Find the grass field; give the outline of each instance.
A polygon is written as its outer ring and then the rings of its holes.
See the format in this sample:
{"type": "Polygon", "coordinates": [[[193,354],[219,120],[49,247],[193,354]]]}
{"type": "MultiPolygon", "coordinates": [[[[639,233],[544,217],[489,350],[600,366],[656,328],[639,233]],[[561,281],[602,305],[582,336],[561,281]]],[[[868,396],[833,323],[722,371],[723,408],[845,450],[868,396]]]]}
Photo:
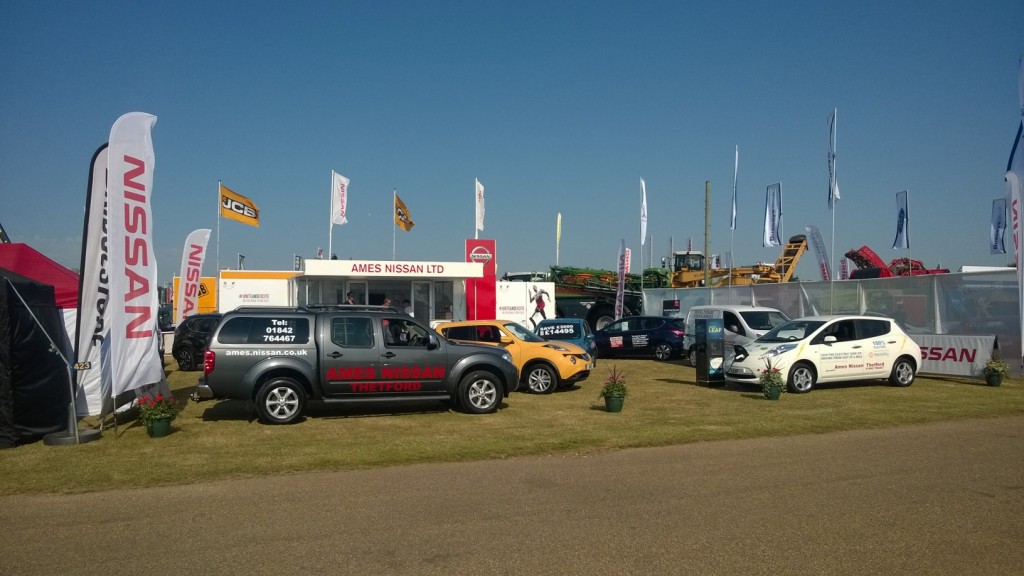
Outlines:
{"type": "Polygon", "coordinates": [[[778,402],[767,401],[756,388],[697,386],[693,369],[678,361],[663,363],[646,360],[602,360],[590,378],[574,388],[543,396],[515,392],[496,414],[473,416],[448,409],[439,403],[378,404],[371,406],[311,407],[304,421],[288,427],[259,424],[243,401],[186,401],[200,373],[171,371],[168,376],[172,391],[184,407],[167,438],[150,438],[130,414],[121,416],[116,431],[109,427],[98,441],[75,446],[47,446],[42,442],[0,451],[0,495],[43,493],[72,493],[312,471],[353,469],[430,462],[447,462],[543,454],[583,454],[605,450],[766,436],[784,436],[854,429],[888,427],[937,421],[1024,414],[1024,381],[1007,379],[1001,387],[987,387],[982,380],[919,378],[911,388],[896,388],[874,381],[826,386],[804,395],[784,394],[778,402]],[[613,364],[626,373],[630,394],[621,413],[607,413],[597,392],[613,364]]]}

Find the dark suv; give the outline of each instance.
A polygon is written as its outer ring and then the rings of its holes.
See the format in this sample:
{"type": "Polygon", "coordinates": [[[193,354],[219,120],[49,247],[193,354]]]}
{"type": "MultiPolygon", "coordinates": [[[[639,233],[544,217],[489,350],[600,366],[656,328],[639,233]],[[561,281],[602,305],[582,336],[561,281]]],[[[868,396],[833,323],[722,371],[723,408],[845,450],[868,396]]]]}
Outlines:
{"type": "Polygon", "coordinates": [[[680,318],[655,316],[630,316],[615,321],[594,333],[599,356],[603,358],[617,356],[652,356],[658,360],[668,360],[672,357],[681,355],[684,349],[685,320],[680,318]]]}
{"type": "Polygon", "coordinates": [[[327,404],[399,401],[442,401],[473,414],[493,413],[518,385],[518,372],[509,353],[502,348],[450,342],[405,313],[386,307],[333,305],[301,307],[245,307],[226,313],[208,346],[204,359],[204,375],[197,384],[196,398],[228,398],[251,401],[262,423],[287,424],[301,419],[309,400],[327,404]]]}
{"type": "Polygon", "coordinates": [[[190,315],[175,328],[172,349],[172,355],[177,362],[180,370],[188,371],[197,369],[207,347],[209,340],[221,319],[223,315],[218,313],[190,315]]]}

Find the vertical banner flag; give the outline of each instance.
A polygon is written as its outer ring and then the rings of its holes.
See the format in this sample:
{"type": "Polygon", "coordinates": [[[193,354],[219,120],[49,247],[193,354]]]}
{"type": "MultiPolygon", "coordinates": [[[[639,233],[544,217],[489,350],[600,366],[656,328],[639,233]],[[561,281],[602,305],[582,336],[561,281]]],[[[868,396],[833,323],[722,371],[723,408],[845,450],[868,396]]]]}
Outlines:
{"type": "Polygon", "coordinates": [[[255,227],[259,227],[259,211],[256,205],[248,198],[229,189],[220,183],[220,216],[233,220],[255,227]]]}
{"type": "Polygon", "coordinates": [[[897,205],[897,215],[896,236],[893,245],[894,249],[900,248],[905,249],[910,249],[909,230],[908,201],[908,192],[905,190],[897,193],[896,197],[897,205]]]}
{"type": "Polygon", "coordinates": [[[190,233],[185,242],[181,262],[179,288],[176,300],[174,324],[178,324],[186,318],[197,313],[201,282],[201,273],[211,229],[197,229],[190,233]]]}
{"type": "MultiPolygon", "coordinates": [[[[1024,55],[1018,61],[1018,88],[1019,108],[1021,119],[1008,162],[1007,171],[1005,179],[1009,188],[1009,211],[1012,225],[1018,288],[1018,318],[1020,326],[1020,336],[1024,342],[1024,258],[1022,258],[1022,240],[1021,217],[1022,185],[1024,185],[1024,131],[1024,55]]],[[[1021,356],[1022,365],[1024,369],[1024,356],[1021,356]]]]}
{"type": "Polygon", "coordinates": [[[556,257],[555,262],[557,266],[559,262],[559,254],[561,234],[562,222],[562,216],[560,212],[557,214],[556,225],[556,257]]]}
{"type": "Polygon", "coordinates": [[[624,238],[622,239],[619,252],[618,271],[618,277],[615,306],[615,320],[619,319],[623,317],[624,302],[625,284],[626,276],[629,272],[630,262],[630,249],[626,247],[624,238]]]}
{"type": "Polygon", "coordinates": [[[828,117],[829,129],[829,142],[828,159],[829,181],[828,206],[830,210],[833,208],[834,202],[840,199],[840,195],[836,175],[836,120],[837,108],[828,117]]]}
{"type": "Polygon", "coordinates": [[[107,193],[107,165],[108,145],[103,143],[94,154],[90,168],[83,233],[76,328],[75,362],[76,368],[74,372],[78,393],[76,397],[76,414],[81,415],[103,415],[114,410],[112,405],[107,406],[108,410],[104,410],[105,403],[112,398],[109,365],[110,356],[109,319],[110,272],[109,259],[107,193]]]}
{"type": "Polygon", "coordinates": [[[244,267],[245,255],[241,254],[238,254],[238,269],[240,270],[244,270],[244,267]]]}
{"type": "Polygon", "coordinates": [[[5,230],[2,225],[1,223],[0,225],[0,243],[6,244],[10,243],[10,240],[5,230]]]}
{"type": "Polygon", "coordinates": [[[766,192],[766,204],[765,213],[763,246],[768,247],[782,245],[782,220],[783,214],[782,210],[781,189],[781,183],[775,183],[768,186],[766,192]]]}
{"type": "Polygon", "coordinates": [[[484,200],[484,187],[478,179],[475,179],[475,214],[476,218],[475,227],[476,232],[484,230],[485,205],[484,200]]]}
{"type": "Polygon", "coordinates": [[[738,144],[735,150],[734,171],[733,194],[732,192],[731,212],[730,229],[735,230],[736,226],[737,204],[737,188],[738,166],[738,144]]]}
{"type": "Polygon", "coordinates": [[[990,247],[990,254],[1006,254],[1005,240],[1006,220],[1006,198],[993,199],[991,218],[990,247]]]}
{"type": "Polygon", "coordinates": [[[641,177],[640,181],[642,194],[642,202],[640,216],[641,248],[645,245],[648,218],[646,196],[645,180],[641,177]]]}
{"type": "Polygon", "coordinates": [[[332,171],[331,218],[332,224],[342,225],[347,223],[346,213],[347,209],[347,193],[350,180],[337,172],[332,171]]]}
{"type": "Polygon", "coordinates": [[[848,260],[845,257],[840,260],[840,265],[839,280],[848,280],[849,276],[848,260]]]}
{"type": "Polygon", "coordinates": [[[151,199],[155,161],[151,133],[156,117],[147,113],[133,112],[120,116],[110,131],[107,170],[108,175],[110,272],[110,321],[112,392],[115,396],[126,391],[161,382],[164,378],[162,359],[159,354],[159,340],[162,336],[157,330],[157,263],[153,247],[153,220],[151,199]]]}
{"type": "Polygon", "coordinates": [[[405,231],[413,229],[414,223],[404,202],[394,193],[394,220],[396,225],[405,231]]]}
{"type": "Polygon", "coordinates": [[[304,260],[302,256],[297,255],[293,255],[293,271],[302,271],[303,269],[304,260]]]}
{"type": "Polygon", "coordinates": [[[822,280],[827,281],[831,281],[831,272],[828,254],[820,231],[817,227],[813,226],[805,226],[805,230],[810,234],[813,246],[817,257],[822,280]]]}
{"type": "Polygon", "coordinates": [[[319,259],[323,259],[323,255],[324,253],[322,247],[318,246],[316,254],[317,254],[316,258],[319,259]]]}

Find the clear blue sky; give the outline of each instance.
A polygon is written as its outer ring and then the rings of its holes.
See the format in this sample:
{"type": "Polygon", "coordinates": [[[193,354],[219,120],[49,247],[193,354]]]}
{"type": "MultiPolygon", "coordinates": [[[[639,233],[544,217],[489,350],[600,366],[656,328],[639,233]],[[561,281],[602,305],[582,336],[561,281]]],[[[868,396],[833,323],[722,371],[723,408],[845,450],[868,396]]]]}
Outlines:
{"type": "MultiPolygon", "coordinates": [[[[155,114],[154,236],[162,284],[178,272],[184,240],[193,228],[213,228],[204,274],[213,275],[217,258],[217,181],[253,199],[261,210],[261,228],[220,221],[219,264],[232,267],[242,252],[248,269],[290,269],[294,253],[310,258],[328,243],[331,169],[350,177],[349,224],[333,228],[333,248],[339,258],[392,258],[392,189],[397,188],[417,225],[411,232],[397,231],[398,260],[463,260],[464,239],[474,237],[473,178],[486,185],[485,237],[497,240],[499,272],[544,269],[555,263],[555,215],[563,213],[560,265],[614,268],[620,239],[632,248],[637,271],[641,177],[646,178],[651,242],[656,260],[691,239],[703,248],[705,180],[711,182],[711,253],[734,249],[737,265],[774,260],[781,249],[761,247],[765,187],[781,181],[786,237],[814,223],[832,243],[832,216],[827,207],[827,115],[838,108],[838,178],[842,196],[835,214],[835,252],[868,244],[886,260],[908,254],[893,249],[896,191],[910,190],[911,256],[932,266],[1003,265],[1009,258],[987,253],[991,200],[1005,194],[1003,174],[1018,124],[1017,65],[1024,48],[1024,3],[1019,0],[912,2],[597,2],[103,2],[2,0],[0,9],[0,219],[13,241],[28,243],[64,265],[78,267],[89,159],[121,114],[137,110],[155,114]],[[735,145],[740,147],[738,228],[731,238],[728,219],[735,145]]],[[[810,254],[797,269],[801,278],[819,278],[810,254]]]]}

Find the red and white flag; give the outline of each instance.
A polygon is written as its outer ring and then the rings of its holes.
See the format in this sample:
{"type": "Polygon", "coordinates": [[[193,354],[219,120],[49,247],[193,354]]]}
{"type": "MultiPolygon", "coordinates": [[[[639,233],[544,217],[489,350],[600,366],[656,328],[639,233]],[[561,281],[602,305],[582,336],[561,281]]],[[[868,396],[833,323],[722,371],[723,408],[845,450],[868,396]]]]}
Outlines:
{"type": "Polygon", "coordinates": [[[347,209],[347,196],[350,180],[342,175],[332,171],[332,207],[331,220],[332,224],[342,225],[347,223],[346,213],[347,209]]]}
{"type": "Polygon", "coordinates": [[[630,266],[631,251],[626,246],[623,238],[620,248],[618,267],[618,277],[615,306],[615,319],[619,319],[623,317],[624,311],[624,302],[626,278],[629,272],[630,266]]]}
{"type": "Polygon", "coordinates": [[[176,325],[186,318],[198,312],[198,301],[200,294],[201,274],[209,238],[211,233],[211,229],[197,229],[190,233],[185,242],[182,257],[180,272],[178,293],[176,301],[174,322],[176,325]]]}
{"type": "Polygon", "coordinates": [[[113,395],[164,381],[163,365],[159,353],[160,333],[157,329],[158,296],[157,291],[157,262],[153,242],[153,217],[151,200],[155,162],[151,133],[157,117],[141,112],[133,112],[120,116],[110,131],[107,168],[108,180],[109,236],[111,382],[113,395]]]}

